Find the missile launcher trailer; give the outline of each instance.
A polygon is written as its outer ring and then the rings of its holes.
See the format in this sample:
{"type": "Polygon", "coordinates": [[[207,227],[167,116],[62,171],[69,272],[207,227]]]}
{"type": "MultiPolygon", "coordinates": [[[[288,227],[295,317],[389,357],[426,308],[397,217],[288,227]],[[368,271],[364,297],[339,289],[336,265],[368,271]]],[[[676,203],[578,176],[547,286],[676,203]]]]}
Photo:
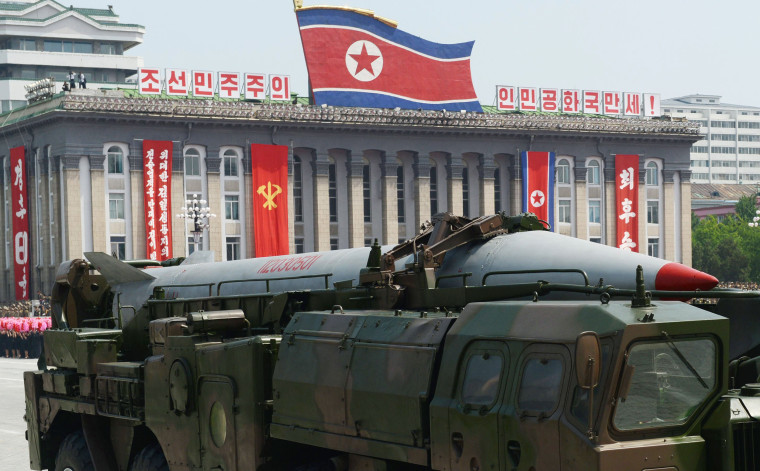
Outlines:
{"type": "MultiPolygon", "coordinates": [[[[468,285],[466,273],[442,280],[435,276],[447,253],[469,251],[499,231],[507,237],[538,227],[536,219],[498,216],[474,220],[442,219],[422,236],[382,255],[376,246],[355,282],[336,281],[332,287],[302,289],[303,277],[277,280],[295,288],[220,295],[221,283],[247,283],[241,280],[213,280],[204,296],[175,296],[180,286],[157,285],[123,263],[74,261],[61,268],[55,292],[54,328],[45,332],[40,370],[24,373],[31,469],[148,471],[179,470],[327,470],[740,471],[760,469],[760,390],[757,358],[751,358],[759,343],[747,328],[746,318],[755,312],[758,293],[710,292],[737,315],[727,318],[682,302],[655,299],[692,297],[697,293],[647,290],[640,269],[633,290],[591,283],[583,271],[553,267],[530,276],[547,279],[570,272],[585,282],[577,285],[545,281],[468,285]],[[121,302],[130,285],[150,290],[143,304],[132,307],[121,302]],[[542,299],[548,294],[582,299],[542,299]]],[[[518,268],[484,276],[526,275],[518,268]]]]}

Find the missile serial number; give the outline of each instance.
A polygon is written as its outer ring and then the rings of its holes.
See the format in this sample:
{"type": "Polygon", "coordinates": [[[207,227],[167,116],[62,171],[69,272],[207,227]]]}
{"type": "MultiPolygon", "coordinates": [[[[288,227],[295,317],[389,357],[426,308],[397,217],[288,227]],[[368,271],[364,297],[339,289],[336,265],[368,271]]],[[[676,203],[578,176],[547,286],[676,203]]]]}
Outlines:
{"type": "Polygon", "coordinates": [[[265,263],[258,271],[258,273],[268,273],[288,271],[299,271],[308,270],[322,255],[311,255],[309,256],[304,256],[289,258],[271,260],[265,263]]]}

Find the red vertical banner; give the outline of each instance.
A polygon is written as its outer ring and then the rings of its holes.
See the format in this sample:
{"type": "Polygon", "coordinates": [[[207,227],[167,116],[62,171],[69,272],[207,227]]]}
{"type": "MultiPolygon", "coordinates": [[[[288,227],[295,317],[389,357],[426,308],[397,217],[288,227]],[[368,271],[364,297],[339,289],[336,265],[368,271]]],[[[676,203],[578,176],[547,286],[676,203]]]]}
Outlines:
{"type": "Polygon", "coordinates": [[[171,201],[172,149],[172,141],[154,141],[144,140],[143,145],[144,207],[146,231],[146,250],[148,259],[162,261],[172,258],[171,201]]]}
{"type": "Polygon", "coordinates": [[[262,257],[288,254],[289,250],[287,192],[288,170],[288,147],[279,145],[252,144],[251,148],[255,252],[256,257],[262,257]]]}
{"type": "Polygon", "coordinates": [[[534,213],[541,220],[546,222],[551,230],[554,226],[554,188],[555,154],[551,152],[526,152],[521,152],[521,171],[523,180],[522,211],[534,213]]]}
{"type": "Polygon", "coordinates": [[[10,149],[11,193],[12,225],[15,296],[16,300],[29,300],[28,286],[29,282],[29,209],[24,146],[10,149]]]}
{"type": "Polygon", "coordinates": [[[639,166],[639,155],[615,155],[616,186],[616,246],[624,250],[638,252],[639,235],[638,230],[638,214],[639,166]]]}

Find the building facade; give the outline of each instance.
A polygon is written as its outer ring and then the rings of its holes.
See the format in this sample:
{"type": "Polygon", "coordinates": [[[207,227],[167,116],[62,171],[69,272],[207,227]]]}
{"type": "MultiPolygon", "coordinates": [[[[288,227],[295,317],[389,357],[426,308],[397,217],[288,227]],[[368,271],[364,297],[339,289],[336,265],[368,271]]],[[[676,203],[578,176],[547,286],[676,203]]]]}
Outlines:
{"type": "Polygon", "coordinates": [[[53,77],[61,86],[71,71],[84,74],[90,88],[109,87],[125,83],[126,78],[135,74],[142,65],[142,58],[124,55],[127,50],[142,43],[144,26],[121,23],[112,8],[100,9],[68,7],[52,0],[17,0],[0,3],[0,105],[3,113],[26,104],[24,86],[41,79],[53,77]]]}
{"type": "Polygon", "coordinates": [[[126,97],[124,92],[111,91],[97,96],[69,92],[13,112],[0,128],[6,147],[0,154],[4,184],[0,260],[0,300],[13,297],[9,148],[25,146],[30,207],[31,293],[50,291],[57,266],[64,260],[82,257],[86,251],[102,251],[128,259],[146,258],[146,236],[143,209],[143,140],[173,141],[172,224],[174,256],[183,256],[196,249],[188,224],[180,218],[186,198],[204,198],[217,216],[198,244],[215,252],[217,261],[250,257],[254,254],[250,143],[287,145],[289,152],[289,212],[291,253],[366,246],[375,239],[386,245],[414,236],[421,223],[442,211],[473,217],[498,211],[521,213],[520,151],[553,151],[556,155],[555,232],[612,245],[615,239],[615,154],[639,154],[639,252],[691,264],[689,149],[700,134],[693,123],[643,119],[618,119],[581,116],[504,114],[319,107],[287,104],[126,97]]]}
{"type": "Polygon", "coordinates": [[[674,118],[682,118],[699,123],[704,138],[693,145],[691,155],[692,182],[700,184],[755,184],[760,181],[760,108],[754,107],[721,103],[721,97],[717,95],[702,95],[696,94],[665,100],[661,104],[663,113],[674,118]]]}

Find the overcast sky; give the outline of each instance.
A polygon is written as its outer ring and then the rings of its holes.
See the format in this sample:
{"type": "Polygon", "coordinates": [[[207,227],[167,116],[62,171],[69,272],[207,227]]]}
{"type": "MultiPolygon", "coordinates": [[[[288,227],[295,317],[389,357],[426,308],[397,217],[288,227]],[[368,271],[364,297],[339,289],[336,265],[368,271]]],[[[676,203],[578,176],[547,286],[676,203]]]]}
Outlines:
{"type": "MultiPolygon", "coordinates": [[[[376,14],[398,21],[400,29],[429,40],[444,43],[475,41],[471,63],[473,83],[481,103],[494,104],[496,85],[507,85],[659,93],[665,99],[696,93],[721,95],[724,103],[760,106],[760,36],[758,25],[760,2],[753,0],[692,0],[688,2],[669,0],[529,0],[442,0],[438,2],[411,0],[348,0],[350,6],[375,10],[376,14]]],[[[143,44],[127,52],[144,57],[145,66],[220,71],[259,72],[291,75],[291,91],[304,95],[307,91],[307,74],[292,0],[214,1],[180,0],[102,0],[113,5],[122,23],[139,23],[147,28],[143,44]]],[[[327,0],[304,1],[305,5],[326,4],[345,5],[343,1],[331,3],[327,0]]],[[[76,6],[106,8],[89,0],[76,6]]]]}

